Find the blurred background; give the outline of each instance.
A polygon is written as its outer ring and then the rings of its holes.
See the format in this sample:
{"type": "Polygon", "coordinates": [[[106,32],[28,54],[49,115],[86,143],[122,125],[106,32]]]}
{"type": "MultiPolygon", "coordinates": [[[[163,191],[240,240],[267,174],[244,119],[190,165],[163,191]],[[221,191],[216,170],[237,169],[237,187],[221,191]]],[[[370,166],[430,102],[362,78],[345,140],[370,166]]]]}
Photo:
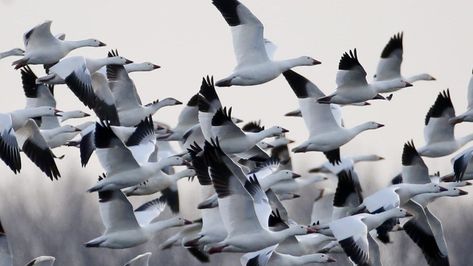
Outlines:
{"type": "MultiPolygon", "coordinates": [[[[343,156],[377,153],[387,159],[379,162],[358,164],[357,168],[366,195],[385,185],[400,171],[402,145],[412,138],[418,147],[423,145],[423,128],[425,115],[440,91],[449,88],[458,114],[466,109],[466,88],[472,72],[473,42],[469,28],[473,23],[473,1],[394,1],[246,0],[242,2],[265,24],[265,37],[279,46],[275,58],[309,55],[323,63],[319,65],[294,69],[314,81],[326,94],[335,90],[335,76],[339,59],[343,52],[357,47],[359,59],[371,79],[384,46],[392,35],[404,31],[404,61],[401,72],[407,75],[427,72],[438,80],[433,82],[420,82],[395,94],[391,102],[377,101],[366,107],[343,107],[345,126],[350,127],[369,120],[385,124],[384,128],[363,133],[341,149],[343,156]]],[[[185,102],[199,89],[202,75],[214,75],[217,80],[230,73],[235,63],[230,32],[227,25],[210,0],[186,1],[90,1],[62,1],[58,0],[28,1],[0,0],[1,41],[0,51],[22,46],[22,34],[44,20],[52,20],[52,33],[65,33],[68,40],[96,38],[106,43],[107,47],[78,49],[70,54],[96,58],[105,57],[109,49],[118,49],[121,55],[137,62],[150,61],[163,67],[155,72],[133,74],[134,81],[144,103],[170,96],[185,102]]],[[[52,182],[28,161],[24,160],[22,174],[15,175],[4,165],[0,163],[0,216],[12,246],[15,265],[23,265],[35,256],[46,255],[56,256],[58,265],[121,265],[138,254],[149,251],[153,253],[151,265],[200,265],[183,249],[159,250],[156,246],[174,231],[168,230],[148,244],[125,250],[87,249],[82,244],[101,234],[104,230],[98,210],[97,195],[84,192],[96,182],[102,170],[94,155],[86,168],[81,168],[78,149],[73,148],[54,149],[56,155],[65,154],[65,158],[57,162],[62,175],[61,180],[52,182]]],[[[218,92],[223,104],[232,107],[234,115],[247,121],[261,119],[265,126],[279,125],[290,130],[288,136],[298,144],[306,139],[308,134],[301,119],[283,117],[285,113],[298,107],[296,98],[284,79],[280,78],[260,86],[220,88],[218,92]]],[[[470,250],[473,243],[470,225],[473,221],[471,196],[453,199],[441,199],[432,205],[432,210],[443,222],[452,265],[469,265],[473,256],[470,250]]],[[[0,61],[1,84],[0,113],[23,108],[25,101],[19,72],[10,65],[14,57],[0,61]]],[[[383,262],[387,265],[427,265],[419,249],[402,233],[396,233],[392,244],[382,246],[383,262]]],[[[200,200],[198,183],[184,179],[179,182],[182,215],[188,219],[199,218],[195,207],[200,200]]],[[[287,205],[291,216],[300,223],[309,223],[313,199],[317,193],[314,186],[300,192],[303,196],[287,205]]],[[[326,159],[319,152],[293,155],[294,171],[305,176],[308,169],[318,165],[326,159]]],[[[55,90],[59,109],[88,111],[64,84],[55,90]]],[[[431,171],[446,174],[452,171],[449,157],[425,160],[431,171]]],[[[154,118],[174,126],[181,106],[162,109],[154,118]]],[[[239,265],[239,255],[211,255],[211,265],[239,265]]],[[[472,132],[472,124],[461,124],[456,127],[456,136],[462,136],[472,132]]],[[[316,186],[334,188],[335,180],[328,180],[316,186]]],[[[135,206],[155,197],[141,197],[132,201],[135,206]]],[[[38,75],[42,67],[33,67],[38,75]]]]}

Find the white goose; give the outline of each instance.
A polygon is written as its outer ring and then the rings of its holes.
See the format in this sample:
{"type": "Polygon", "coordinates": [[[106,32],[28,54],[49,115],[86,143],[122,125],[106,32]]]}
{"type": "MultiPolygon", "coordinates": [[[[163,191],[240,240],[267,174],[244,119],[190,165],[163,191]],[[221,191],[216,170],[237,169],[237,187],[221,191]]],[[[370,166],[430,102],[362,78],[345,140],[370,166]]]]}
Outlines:
{"type": "Polygon", "coordinates": [[[266,196],[259,185],[256,178],[246,181],[244,186],[240,180],[247,180],[241,169],[231,159],[227,157],[219,147],[217,142],[216,146],[206,142],[204,149],[205,156],[208,160],[210,165],[210,171],[213,184],[218,196],[219,206],[224,226],[227,230],[228,234],[224,240],[218,243],[208,245],[204,248],[211,254],[219,252],[250,252],[259,250],[276,244],[291,236],[309,233],[313,233],[314,231],[304,226],[297,225],[291,226],[287,229],[276,232],[268,231],[267,224],[269,214],[266,216],[263,205],[268,204],[263,201],[266,196]],[[259,208],[257,202],[262,202],[259,208]],[[263,225],[260,221],[264,221],[263,225]]]}
{"type": "MultiPolygon", "coordinates": [[[[381,57],[378,64],[376,73],[374,77],[375,82],[395,80],[399,80],[404,81],[411,83],[422,80],[430,81],[436,79],[429,74],[425,73],[407,77],[403,77],[401,74],[401,66],[403,58],[403,33],[399,33],[391,37],[389,41],[384,48],[381,54],[381,57]]],[[[382,88],[377,91],[380,93],[388,93],[396,91],[404,87],[382,88]]]]}
{"type": "Polygon", "coordinates": [[[180,179],[186,177],[190,177],[195,176],[195,170],[191,169],[185,169],[185,170],[169,175],[165,173],[161,170],[144,182],[138,185],[123,190],[124,194],[128,196],[150,195],[161,191],[169,187],[174,184],[180,179]]]}
{"type": "MultiPolygon", "coordinates": [[[[455,124],[463,122],[473,122],[473,75],[470,78],[470,80],[468,84],[467,93],[467,101],[468,99],[467,111],[466,111],[460,115],[450,118],[449,122],[452,124],[455,124]]],[[[473,74],[473,71],[472,70],[472,74],[473,74]]]]}
{"type": "Polygon", "coordinates": [[[211,125],[212,125],[211,131],[214,138],[219,138],[221,147],[226,154],[235,154],[240,157],[247,158],[252,158],[255,154],[249,153],[253,147],[263,139],[280,135],[289,131],[281,127],[276,126],[263,130],[257,133],[250,133],[246,134],[232,121],[231,114],[232,109],[219,108],[212,119],[211,125]]]}
{"type": "Polygon", "coordinates": [[[158,200],[154,200],[147,203],[136,209],[134,214],[132,206],[123,193],[119,190],[110,190],[103,192],[99,192],[99,201],[101,217],[106,229],[103,235],[90,241],[85,244],[86,247],[101,247],[115,249],[120,249],[132,247],[145,243],[154,238],[160,232],[168,228],[192,223],[180,217],[174,217],[166,220],[150,223],[155,218],[162,212],[162,201],[158,200]],[[142,212],[143,214],[135,216],[136,212],[142,212]]]}
{"type": "Polygon", "coordinates": [[[354,168],[355,164],[362,162],[373,162],[381,160],[384,160],[384,158],[378,155],[374,154],[369,154],[365,155],[360,155],[349,157],[341,157],[339,164],[332,164],[328,161],[324,162],[323,164],[318,167],[310,169],[308,173],[316,173],[320,172],[325,173],[331,173],[336,175],[344,170],[350,170],[354,168]]]}
{"type": "Polygon", "coordinates": [[[172,141],[173,140],[183,140],[186,133],[194,126],[199,123],[198,116],[198,109],[199,95],[195,93],[187,103],[185,107],[181,111],[177,119],[177,125],[171,129],[172,134],[163,138],[159,138],[162,140],[172,141]]]}
{"type": "MultiPolygon", "coordinates": [[[[89,192],[119,189],[137,185],[149,179],[158,171],[168,166],[177,165],[184,165],[185,161],[179,157],[171,157],[163,159],[158,162],[144,162],[140,165],[130,149],[120,140],[111,128],[97,123],[95,131],[95,139],[96,153],[99,160],[106,173],[107,177],[101,180],[95,185],[87,191],[89,192]]],[[[139,145],[142,139],[146,140],[154,135],[153,131],[142,129],[142,131],[133,133],[135,137],[130,137],[127,142],[130,146],[135,143],[139,146],[136,149],[135,153],[143,153],[143,151],[150,152],[147,148],[148,144],[139,145]]]]}
{"type": "MultiPolygon", "coordinates": [[[[26,99],[26,109],[44,106],[51,107],[56,107],[56,101],[54,97],[54,87],[36,83],[37,78],[35,74],[30,67],[27,66],[21,69],[21,76],[23,88],[26,99]]],[[[71,111],[61,112],[61,117],[60,115],[59,120],[57,116],[44,116],[36,120],[40,129],[51,129],[60,127],[60,123],[70,119],[77,118],[82,118],[90,116],[90,115],[84,112],[77,110],[71,111]]]]}
{"type": "Polygon", "coordinates": [[[321,151],[326,155],[329,161],[334,164],[340,162],[340,153],[339,148],[360,133],[366,130],[379,128],[384,125],[373,122],[367,122],[353,128],[349,129],[340,126],[335,118],[329,105],[318,103],[317,98],[325,97],[323,92],[314,84],[304,77],[293,71],[291,70],[282,73],[298,98],[299,103],[303,118],[310,135],[308,140],[293,149],[294,152],[321,151]]]}
{"type": "Polygon", "coordinates": [[[2,59],[11,56],[23,56],[25,51],[19,48],[15,48],[7,51],[1,52],[0,53],[0,59],[2,59]]]}
{"type": "MultiPolygon", "coordinates": [[[[79,75],[75,72],[77,69],[86,68],[89,75],[94,73],[103,67],[110,64],[123,65],[128,64],[133,62],[121,56],[111,56],[103,58],[88,58],[81,56],[71,56],[63,59],[48,69],[48,74],[45,76],[37,78],[37,83],[54,84],[63,84],[67,83],[69,85],[74,84],[69,81],[66,83],[66,79],[72,80],[70,79],[78,80],[81,82],[91,82],[90,76],[86,78],[83,76],[79,75]]],[[[70,89],[74,91],[76,89],[72,88],[70,89]]],[[[89,86],[91,84],[84,84],[89,86]]]]}
{"type": "Polygon", "coordinates": [[[40,132],[50,149],[56,148],[66,144],[66,143],[72,139],[81,132],[81,129],[77,127],[70,125],[64,125],[59,127],[51,129],[44,130],[40,130],[40,132]]]}
{"type": "Polygon", "coordinates": [[[0,157],[10,168],[15,173],[19,173],[21,169],[20,149],[24,152],[33,163],[37,166],[52,180],[61,176],[54,160],[54,156],[40,132],[35,122],[29,118],[40,116],[50,116],[57,115],[59,111],[52,107],[36,107],[38,108],[23,109],[7,113],[0,114],[0,157]]]}
{"type": "Polygon", "coordinates": [[[361,214],[345,217],[334,221],[329,224],[329,228],[351,261],[357,265],[370,265],[371,257],[369,243],[371,236],[369,232],[383,224],[386,221],[393,218],[401,218],[411,216],[406,210],[398,208],[394,208],[377,214],[361,214]]]}
{"type": "Polygon", "coordinates": [[[73,50],[82,47],[96,47],[105,46],[105,44],[95,39],[90,39],[78,41],[73,41],[61,40],[55,37],[51,33],[50,28],[52,21],[45,21],[32,29],[25,33],[23,38],[25,47],[25,52],[24,57],[14,62],[13,61],[16,70],[28,64],[36,64],[51,65],[55,64],[73,50]]]}
{"type": "Polygon", "coordinates": [[[135,257],[123,265],[126,266],[148,266],[149,264],[150,256],[153,254],[150,252],[146,252],[135,257]]]}
{"type": "Polygon", "coordinates": [[[325,254],[318,253],[300,256],[295,256],[287,254],[276,252],[274,246],[257,252],[248,253],[241,257],[240,261],[242,266],[277,266],[281,265],[288,266],[298,266],[316,263],[325,263],[336,262],[335,259],[325,254]]]}
{"type": "Polygon", "coordinates": [[[318,103],[326,103],[347,104],[360,103],[374,99],[387,99],[379,94],[379,91],[387,90],[393,88],[400,88],[412,86],[411,84],[401,80],[380,81],[373,83],[368,83],[366,79],[366,72],[358,60],[356,48],[354,51],[345,52],[340,60],[336,80],[337,85],[336,92],[330,95],[318,99],[318,103]]]}
{"type": "Polygon", "coordinates": [[[55,262],[56,258],[51,256],[41,256],[32,260],[25,265],[26,266],[34,266],[32,265],[41,266],[53,266],[55,262]]]}
{"type": "Polygon", "coordinates": [[[440,157],[448,155],[456,151],[473,139],[473,134],[472,134],[456,139],[454,133],[454,126],[448,121],[455,116],[455,111],[450,96],[449,89],[440,93],[439,94],[435,102],[429,110],[426,116],[424,132],[424,137],[426,145],[417,149],[421,156],[430,157],[440,157]]]}
{"type": "Polygon", "coordinates": [[[217,82],[216,86],[229,86],[236,85],[247,86],[261,84],[267,82],[276,78],[283,72],[297,66],[308,66],[320,64],[320,62],[308,56],[304,56],[297,58],[280,61],[274,61],[270,59],[266,50],[263,24],[251,12],[248,8],[236,0],[213,0],[212,2],[220,12],[230,27],[232,32],[233,44],[237,65],[231,75],[217,82]]]}

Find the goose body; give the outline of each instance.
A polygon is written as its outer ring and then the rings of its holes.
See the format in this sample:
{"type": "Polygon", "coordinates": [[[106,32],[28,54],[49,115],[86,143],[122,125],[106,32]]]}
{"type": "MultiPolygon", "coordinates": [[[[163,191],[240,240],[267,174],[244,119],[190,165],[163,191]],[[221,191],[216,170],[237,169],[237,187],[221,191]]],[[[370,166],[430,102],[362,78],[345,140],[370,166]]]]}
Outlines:
{"type": "Polygon", "coordinates": [[[146,195],[150,195],[156,193],[165,189],[176,183],[180,179],[186,177],[190,177],[195,175],[195,171],[192,169],[187,169],[180,172],[176,173],[172,175],[168,175],[161,171],[159,171],[145,182],[141,184],[134,186],[124,190],[124,192],[127,196],[146,195]]]}
{"type": "Polygon", "coordinates": [[[248,8],[236,0],[213,0],[213,3],[220,12],[230,27],[231,28],[234,50],[237,61],[237,65],[231,75],[221,80],[216,82],[216,86],[230,86],[234,85],[247,86],[255,85],[264,83],[274,79],[283,72],[297,66],[307,66],[320,64],[320,62],[310,57],[305,56],[288,60],[278,61],[271,60],[267,53],[264,36],[264,29],[263,25],[256,16],[254,16],[248,8]]]}
{"type": "Polygon", "coordinates": [[[96,47],[105,46],[105,44],[95,39],[90,39],[78,41],[71,41],[61,40],[55,37],[51,34],[50,27],[53,21],[45,21],[24,34],[24,39],[25,50],[24,57],[18,60],[13,63],[16,69],[20,68],[28,64],[36,64],[51,65],[55,64],[73,50],[82,47],[96,47]]]}

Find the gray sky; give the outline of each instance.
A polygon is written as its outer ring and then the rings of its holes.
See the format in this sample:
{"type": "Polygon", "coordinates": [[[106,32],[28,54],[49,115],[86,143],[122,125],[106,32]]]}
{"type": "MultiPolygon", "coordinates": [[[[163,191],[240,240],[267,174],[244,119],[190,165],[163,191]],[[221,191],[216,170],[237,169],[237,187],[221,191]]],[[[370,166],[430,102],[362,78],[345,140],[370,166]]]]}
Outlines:
{"type": "MultiPolygon", "coordinates": [[[[426,112],[441,90],[449,88],[458,114],[466,109],[466,87],[472,71],[473,39],[467,29],[473,24],[473,1],[369,1],[267,0],[247,1],[243,3],[265,24],[265,36],[278,46],[276,59],[308,55],[322,61],[321,65],[294,69],[312,80],[327,94],[335,89],[335,76],[340,56],[349,49],[357,48],[360,61],[371,78],[374,73],[381,50],[392,35],[404,30],[404,60],[402,71],[405,75],[427,72],[438,79],[434,82],[419,82],[414,86],[395,94],[391,102],[375,102],[369,107],[344,107],[345,124],[349,127],[370,120],[386,124],[384,128],[363,133],[341,149],[344,155],[376,153],[388,159],[371,165],[364,164],[359,167],[361,175],[368,174],[386,182],[400,170],[400,159],[403,142],[413,139],[418,147],[423,145],[423,123],[426,112]]],[[[79,49],[70,54],[104,58],[108,49],[117,48],[121,54],[134,61],[150,61],[163,67],[151,73],[132,74],[144,103],[171,96],[185,102],[198,90],[203,75],[214,75],[217,80],[230,74],[235,62],[230,33],[227,25],[210,0],[188,1],[65,1],[56,0],[30,1],[9,1],[0,2],[0,15],[2,39],[0,51],[22,46],[22,35],[33,26],[47,19],[53,21],[52,33],[67,33],[67,39],[97,38],[106,43],[108,47],[79,49]]],[[[219,88],[218,92],[225,106],[233,106],[234,115],[245,120],[261,119],[265,126],[278,124],[290,130],[289,137],[300,143],[308,136],[302,119],[282,117],[285,112],[298,108],[296,98],[284,79],[280,78],[260,86],[219,88]]],[[[24,98],[19,75],[10,65],[12,58],[0,61],[3,96],[0,100],[0,113],[24,107],[24,98]]],[[[40,187],[49,190],[53,186],[38,170],[31,167],[25,156],[21,176],[13,176],[7,167],[1,164],[0,169],[7,184],[43,183],[40,187]]],[[[66,110],[77,109],[88,110],[63,86],[56,89],[59,108],[66,110]]],[[[324,159],[319,153],[294,155],[295,169],[300,173],[324,159]]],[[[57,164],[66,179],[69,164],[79,165],[78,152],[59,149],[55,153],[66,153],[67,158],[57,164]]],[[[180,107],[171,107],[158,112],[155,117],[174,126],[180,107]]],[[[449,157],[426,160],[432,171],[450,172],[449,157]]],[[[102,170],[94,159],[90,167],[80,170],[90,186],[102,170]]],[[[456,131],[457,136],[463,136],[473,129],[472,125],[460,124],[456,131]]]]}

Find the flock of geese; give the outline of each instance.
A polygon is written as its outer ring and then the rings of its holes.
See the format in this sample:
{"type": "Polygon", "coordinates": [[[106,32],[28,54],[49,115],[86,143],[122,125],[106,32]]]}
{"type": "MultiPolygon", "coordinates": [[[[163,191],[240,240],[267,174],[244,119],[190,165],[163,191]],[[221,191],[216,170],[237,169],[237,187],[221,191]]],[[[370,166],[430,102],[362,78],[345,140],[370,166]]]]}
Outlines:
{"type": "MultiPolygon", "coordinates": [[[[20,173],[24,163],[33,163],[51,180],[61,178],[54,149],[61,146],[78,147],[84,168],[95,152],[104,172],[87,192],[97,193],[101,217],[106,231],[84,244],[89,248],[127,249],[151,241],[164,230],[176,228],[175,234],[159,245],[160,249],[185,248],[202,263],[212,260],[210,254],[231,252],[242,253],[241,265],[299,265],[334,262],[333,253],[345,253],[350,262],[357,265],[383,265],[378,243],[391,243],[390,234],[407,234],[414,243],[429,265],[449,265],[449,256],[441,221],[429,209],[429,203],[441,197],[458,197],[468,193],[458,187],[470,185],[467,180],[473,179],[473,148],[467,149],[452,159],[453,173],[441,177],[430,175],[422,157],[442,157],[454,153],[473,139],[473,134],[458,138],[454,134],[455,124],[473,121],[473,78],[468,87],[469,105],[464,113],[456,117],[449,90],[441,91],[426,116],[424,129],[425,145],[417,149],[412,140],[405,143],[402,156],[402,172],[392,180],[392,184],[369,195],[363,195],[359,178],[353,167],[357,162],[383,160],[379,155],[341,156],[339,148],[366,130],[376,130],[384,125],[371,121],[348,129],[344,125],[340,110],[346,105],[366,106],[374,99],[390,101],[393,93],[421,81],[436,80],[429,74],[407,76],[400,74],[403,55],[403,33],[394,34],[382,51],[374,79],[368,83],[365,70],[359,60],[356,48],[342,54],[336,76],[336,90],[327,95],[310,80],[294,71],[293,67],[318,65],[319,61],[308,56],[278,61],[272,60],[275,45],[264,38],[263,24],[238,0],[213,0],[212,2],[230,27],[237,64],[231,74],[215,82],[212,76],[203,77],[199,92],[191,96],[177,117],[177,125],[170,127],[153,119],[153,115],[163,107],[183,104],[174,98],[167,98],[143,104],[131,76],[131,72],[156,70],[160,67],[151,63],[134,63],[112,49],[105,58],[96,59],[79,56],[66,56],[73,50],[85,47],[102,47],[104,43],[95,39],[71,41],[63,34],[53,35],[50,30],[52,21],[41,23],[24,34],[24,49],[13,49],[0,54],[0,58],[20,56],[13,64],[20,74],[26,100],[26,108],[0,114],[0,159],[15,173],[20,173]],[[235,86],[250,86],[269,82],[282,74],[301,107],[290,112],[286,116],[302,117],[309,134],[308,140],[296,141],[294,149],[287,148],[293,141],[285,137],[288,130],[279,126],[266,128],[258,122],[243,123],[219,99],[216,87],[235,86]],[[293,220],[282,202],[299,197],[298,190],[328,179],[329,175],[338,177],[335,193],[321,192],[315,203],[310,225],[302,225],[293,220]],[[179,213],[179,199],[176,182],[186,177],[191,181],[197,179],[203,200],[197,205],[202,218],[192,221],[185,220],[179,213]],[[82,111],[61,111],[56,109],[55,88],[64,83],[83,104],[95,113],[96,119],[72,126],[65,121],[90,116],[82,111]],[[310,170],[311,175],[303,177],[292,171],[291,153],[322,152],[328,158],[326,162],[310,170]],[[136,208],[129,202],[128,197],[156,194],[160,196],[136,208]],[[329,198],[333,202],[329,214],[321,216],[316,203],[322,198],[329,198]],[[167,207],[175,214],[172,218],[154,221],[167,207]],[[43,65],[45,74],[34,73],[28,65],[43,65]],[[179,143],[181,150],[177,151],[170,145],[171,141],[179,143]],[[176,172],[174,166],[184,166],[184,170],[176,172]],[[24,162],[21,152],[32,162],[24,162]]],[[[1,227],[1,265],[12,265],[12,256],[9,250],[5,231],[1,227]]],[[[150,252],[138,256],[124,265],[148,265],[150,252]]],[[[53,265],[55,257],[41,256],[26,265],[53,265]]]]}

